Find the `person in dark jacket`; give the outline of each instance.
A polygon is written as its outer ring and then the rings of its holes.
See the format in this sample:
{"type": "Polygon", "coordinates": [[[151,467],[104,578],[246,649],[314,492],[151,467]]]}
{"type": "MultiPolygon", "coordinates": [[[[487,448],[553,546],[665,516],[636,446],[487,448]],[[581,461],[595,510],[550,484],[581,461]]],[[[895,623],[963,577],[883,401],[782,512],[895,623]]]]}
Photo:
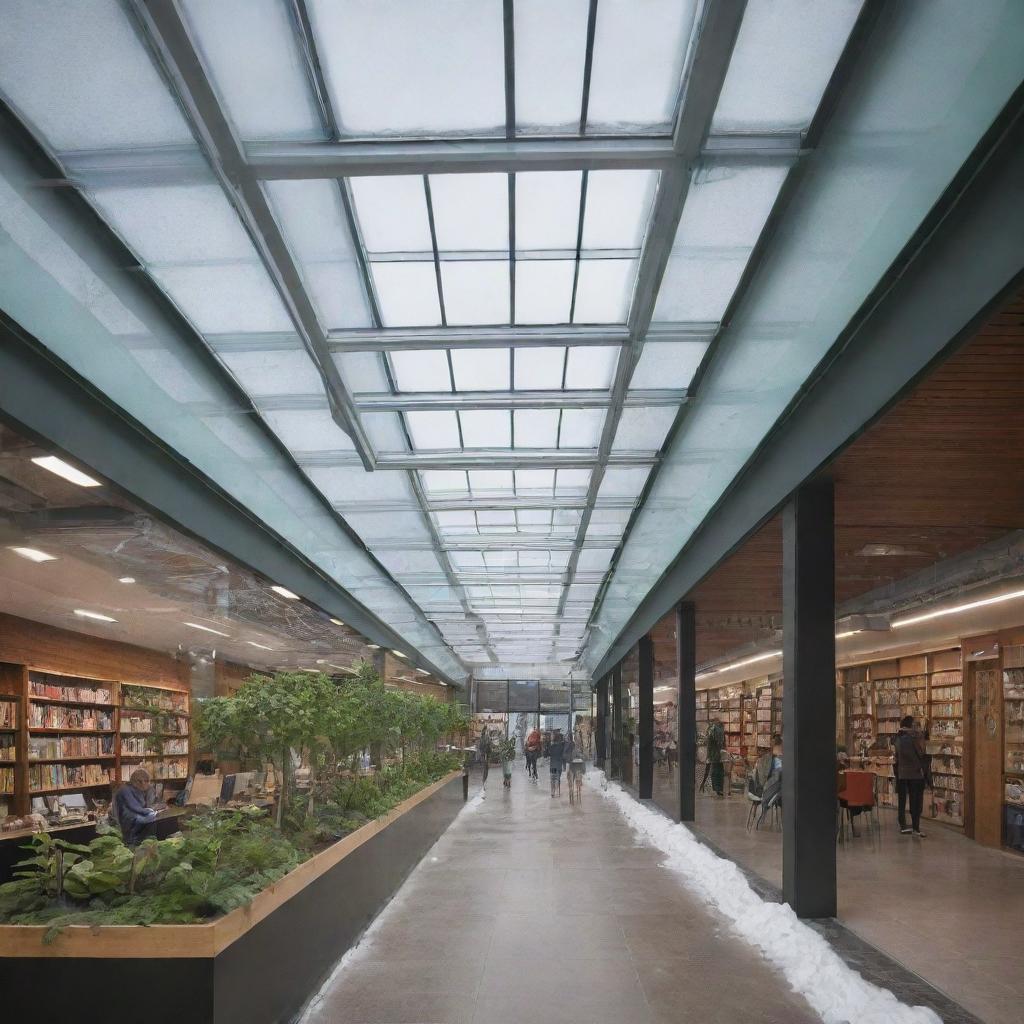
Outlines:
{"type": "Polygon", "coordinates": [[[129,783],[120,787],[114,797],[115,815],[122,832],[122,838],[127,846],[135,847],[144,839],[153,834],[154,828],[153,823],[158,812],[146,805],[146,795],[151,781],[148,773],[143,769],[138,769],[132,773],[129,783]]]}
{"type": "Polygon", "coordinates": [[[555,730],[548,749],[550,781],[551,785],[551,797],[556,796],[556,791],[560,795],[560,780],[564,765],[565,743],[560,730],[555,730]]]}
{"type": "Polygon", "coordinates": [[[927,775],[924,744],[920,731],[914,728],[914,717],[907,715],[900,721],[900,728],[893,741],[894,755],[894,769],[898,798],[898,820],[900,833],[905,835],[912,834],[919,838],[924,838],[920,823],[927,775]],[[906,814],[908,801],[912,827],[907,827],[906,814]]]}
{"type": "Polygon", "coordinates": [[[710,725],[706,738],[707,762],[711,768],[711,779],[713,790],[717,796],[724,796],[725,774],[724,756],[725,740],[725,731],[720,719],[716,718],[710,725]]]}

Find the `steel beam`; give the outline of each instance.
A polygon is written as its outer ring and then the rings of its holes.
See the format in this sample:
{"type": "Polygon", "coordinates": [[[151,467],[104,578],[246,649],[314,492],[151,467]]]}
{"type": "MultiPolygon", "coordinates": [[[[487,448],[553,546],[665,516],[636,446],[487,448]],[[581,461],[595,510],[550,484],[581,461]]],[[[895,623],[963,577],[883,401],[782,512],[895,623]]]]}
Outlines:
{"type": "Polygon", "coordinates": [[[142,33],[173,89],[215,173],[249,233],[322,380],[334,420],[350,436],[364,468],[372,470],[375,464],[374,449],[363,427],[358,412],[326,346],[326,335],[263,188],[246,162],[242,146],[224,110],[189,29],[178,0],[130,0],[142,33]]]}
{"type": "Polygon", "coordinates": [[[676,662],[678,691],[677,698],[677,736],[679,803],[679,820],[683,822],[695,821],[695,801],[697,738],[695,693],[696,651],[695,605],[691,602],[682,602],[676,606],[676,662]]]}
{"type": "MultiPolygon", "coordinates": [[[[375,467],[380,470],[429,470],[561,468],[586,468],[598,465],[597,449],[458,449],[450,451],[398,452],[378,452],[375,467]]],[[[361,464],[355,453],[347,451],[327,452],[294,452],[295,461],[304,468],[316,468],[350,466],[361,464]]],[[[658,460],[657,452],[612,452],[608,457],[608,464],[616,466],[651,466],[658,460]]]]}
{"type": "Polygon", "coordinates": [[[835,605],[834,496],[832,480],[820,479],[801,485],[783,511],[783,671],[785,682],[783,697],[784,748],[783,759],[783,897],[800,918],[834,917],[837,911],[835,753],[836,690],[833,684],[835,672],[835,605]]]}
{"type": "Polygon", "coordinates": [[[640,799],[651,799],[653,795],[654,753],[654,656],[652,639],[649,634],[640,639],[638,643],[638,712],[637,731],[638,753],[638,795],[640,799]]]}
{"type": "Polygon", "coordinates": [[[621,675],[621,664],[616,664],[611,671],[612,705],[611,756],[611,777],[620,779],[624,776],[622,764],[625,744],[623,732],[624,722],[624,698],[621,675]]]}
{"type": "Polygon", "coordinates": [[[595,719],[595,767],[606,771],[607,730],[609,717],[608,710],[608,700],[609,680],[607,674],[599,680],[597,687],[597,709],[595,719]]]}

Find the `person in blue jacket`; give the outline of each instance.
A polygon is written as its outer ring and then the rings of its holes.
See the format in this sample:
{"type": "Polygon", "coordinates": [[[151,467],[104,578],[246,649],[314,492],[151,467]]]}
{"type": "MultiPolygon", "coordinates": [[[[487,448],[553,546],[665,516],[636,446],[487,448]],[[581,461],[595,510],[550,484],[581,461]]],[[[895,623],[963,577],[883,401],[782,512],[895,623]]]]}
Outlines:
{"type": "Polygon", "coordinates": [[[135,847],[144,839],[153,834],[153,823],[157,815],[156,810],[147,806],[146,795],[151,781],[148,772],[140,768],[133,772],[127,785],[120,786],[114,798],[115,816],[120,826],[124,843],[130,847],[135,847]]]}

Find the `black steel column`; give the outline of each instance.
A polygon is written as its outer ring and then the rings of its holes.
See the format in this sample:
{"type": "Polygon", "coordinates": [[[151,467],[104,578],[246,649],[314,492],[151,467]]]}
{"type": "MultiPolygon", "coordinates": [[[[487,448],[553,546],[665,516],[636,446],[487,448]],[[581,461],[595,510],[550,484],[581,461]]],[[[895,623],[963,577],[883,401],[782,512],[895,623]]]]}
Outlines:
{"type": "Polygon", "coordinates": [[[621,778],[623,774],[622,758],[623,752],[623,699],[621,680],[621,664],[617,664],[613,669],[611,675],[612,697],[612,729],[611,742],[612,778],[621,778]]]}
{"type": "Polygon", "coordinates": [[[799,917],[827,917],[836,915],[835,670],[834,498],[832,480],[818,479],[798,488],[783,512],[783,625],[784,629],[783,758],[783,895],[799,917]]]}
{"type": "Polygon", "coordinates": [[[638,795],[640,799],[651,799],[653,795],[654,749],[654,702],[653,698],[654,678],[654,653],[652,640],[649,634],[640,639],[638,643],[638,759],[638,795]]]}
{"type": "Polygon", "coordinates": [[[697,751],[695,689],[696,650],[695,645],[695,608],[692,602],[681,602],[676,609],[677,676],[678,680],[677,711],[677,731],[679,802],[679,821],[692,822],[695,818],[696,757],[697,751]]]}
{"type": "Polygon", "coordinates": [[[603,676],[597,684],[597,705],[594,726],[595,760],[595,766],[605,770],[606,748],[606,734],[608,713],[608,676],[603,676]]]}

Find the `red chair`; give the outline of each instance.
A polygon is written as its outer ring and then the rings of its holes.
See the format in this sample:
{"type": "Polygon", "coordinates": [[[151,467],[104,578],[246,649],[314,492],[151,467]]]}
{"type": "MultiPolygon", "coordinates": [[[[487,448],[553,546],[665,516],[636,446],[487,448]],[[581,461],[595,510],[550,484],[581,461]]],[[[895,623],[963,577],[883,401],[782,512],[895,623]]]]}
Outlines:
{"type": "MultiPolygon", "coordinates": [[[[853,823],[853,810],[868,811],[868,821],[871,821],[870,813],[876,806],[875,792],[876,778],[875,773],[866,771],[856,771],[846,770],[845,774],[845,787],[838,795],[840,808],[846,811],[846,819],[849,823],[854,836],[857,835],[853,823]]],[[[845,832],[845,822],[841,823],[845,832]]]]}

